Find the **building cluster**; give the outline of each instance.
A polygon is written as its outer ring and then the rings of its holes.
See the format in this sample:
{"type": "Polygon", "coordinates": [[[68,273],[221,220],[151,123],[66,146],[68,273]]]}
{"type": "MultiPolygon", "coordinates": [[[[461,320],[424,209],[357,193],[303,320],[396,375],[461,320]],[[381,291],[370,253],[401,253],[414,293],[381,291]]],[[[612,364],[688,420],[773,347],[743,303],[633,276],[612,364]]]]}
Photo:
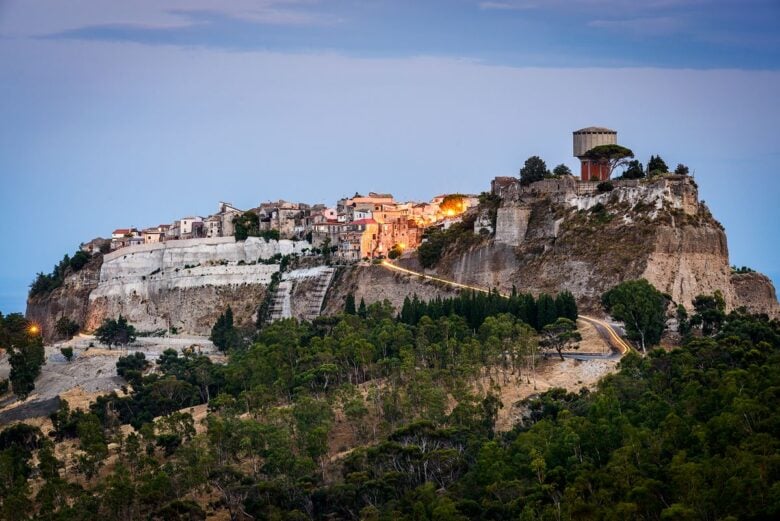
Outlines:
{"type": "MultiPolygon", "coordinates": [[[[371,192],[367,195],[357,195],[339,200],[333,208],[323,204],[313,205],[283,201],[267,202],[247,211],[257,214],[258,233],[277,231],[280,238],[309,240],[314,248],[329,251],[336,258],[346,262],[387,257],[393,249],[398,252],[417,248],[422,239],[424,230],[431,226],[447,226],[459,220],[464,211],[479,204],[476,197],[459,195],[437,196],[429,202],[397,202],[392,195],[371,192]]],[[[233,236],[235,232],[234,219],[246,213],[228,203],[221,202],[217,213],[207,217],[191,216],[181,218],[172,223],[139,230],[133,227],[116,229],[111,233],[110,250],[133,246],[175,240],[233,236]]]]}

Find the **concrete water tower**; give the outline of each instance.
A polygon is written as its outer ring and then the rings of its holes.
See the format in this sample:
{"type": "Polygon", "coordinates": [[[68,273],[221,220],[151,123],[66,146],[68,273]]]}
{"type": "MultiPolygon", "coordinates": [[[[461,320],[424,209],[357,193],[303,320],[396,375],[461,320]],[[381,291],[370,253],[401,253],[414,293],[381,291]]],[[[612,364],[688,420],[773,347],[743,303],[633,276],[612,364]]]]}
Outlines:
{"type": "Polygon", "coordinates": [[[602,145],[617,144],[617,132],[608,128],[598,127],[588,127],[573,132],[573,148],[574,156],[580,159],[581,163],[581,180],[586,181],[597,179],[600,181],[607,180],[610,174],[608,163],[596,161],[586,158],[585,154],[594,147],[602,145]]]}

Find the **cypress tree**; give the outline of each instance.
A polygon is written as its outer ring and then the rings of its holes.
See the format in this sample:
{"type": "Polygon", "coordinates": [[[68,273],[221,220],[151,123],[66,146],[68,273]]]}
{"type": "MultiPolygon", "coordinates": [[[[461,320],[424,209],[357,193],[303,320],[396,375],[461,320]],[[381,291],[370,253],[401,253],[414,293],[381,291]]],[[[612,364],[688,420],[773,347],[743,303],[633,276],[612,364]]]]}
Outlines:
{"type": "Polygon", "coordinates": [[[539,330],[543,329],[546,325],[554,323],[558,315],[554,301],[551,296],[545,293],[541,293],[536,301],[537,311],[537,329],[539,330]]]}
{"type": "Polygon", "coordinates": [[[568,291],[562,291],[556,297],[555,304],[557,313],[557,317],[562,317],[576,322],[578,311],[576,301],[572,293],[568,291]]]}
{"type": "Polygon", "coordinates": [[[345,314],[354,315],[356,314],[355,299],[354,294],[351,293],[346,296],[345,308],[344,310],[345,314]]]}
{"type": "MultiPolygon", "coordinates": [[[[362,318],[366,318],[367,316],[367,308],[365,302],[363,298],[361,298],[357,313],[362,318]]],[[[353,304],[354,306],[354,302],[353,300],[353,304]]]]}

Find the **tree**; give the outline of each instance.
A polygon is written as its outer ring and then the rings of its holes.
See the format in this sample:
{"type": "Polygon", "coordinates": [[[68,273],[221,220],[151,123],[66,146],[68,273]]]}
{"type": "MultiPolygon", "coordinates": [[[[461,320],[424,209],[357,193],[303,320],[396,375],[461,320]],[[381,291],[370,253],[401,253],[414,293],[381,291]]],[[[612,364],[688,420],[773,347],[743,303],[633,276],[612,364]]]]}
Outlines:
{"type": "Polygon", "coordinates": [[[558,317],[568,318],[569,320],[576,321],[578,316],[578,310],[575,298],[571,292],[565,290],[557,294],[555,301],[555,306],[558,317]]]}
{"type": "Polygon", "coordinates": [[[666,173],[670,170],[659,154],[658,156],[652,154],[647,166],[647,173],[649,176],[656,175],[662,173],[666,173]]]}
{"type": "Polygon", "coordinates": [[[63,316],[57,321],[55,326],[55,330],[59,337],[65,339],[70,339],[78,332],[80,328],[78,324],[67,317],[63,316]]]}
{"type": "Polygon", "coordinates": [[[569,167],[564,164],[559,164],[552,170],[552,174],[556,176],[569,176],[573,175],[572,172],[569,167]]]}
{"type": "Polygon", "coordinates": [[[542,330],[545,326],[554,322],[559,315],[553,298],[549,295],[545,293],[541,293],[536,302],[537,313],[536,324],[534,324],[538,330],[542,330]]]}
{"type": "Polygon", "coordinates": [[[633,152],[629,149],[620,145],[614,144],[596,146],[585,153],[585,157],[589,159],[607,164],[609,169],[609,177],[617,167],[627,164],[629,158],[634,158],[633,152]]]}
{"type": "Polygon", "coordinates": [[[135,327],[129,324],[127,320],[120,314],[118,319],[105,319],[99,328],[95,332],[95,336],[100,343],[110,347],[114,346],[125,346],[135,341],[136,337],[136,332],[135,327]]]}
{"type": "Polygon", "coordinates": [[[353,293],[349,293],[346,297],[345,304],[344,313],[350,315],[356,315],[357,311],[356,310],[355,298],[353,293]]]}
{"type": "Polygon", "coordinates": [[[402,255],[403,251],[402,247],[398,244],[394,244],[388,253],[388,258],[392,260],[399,258],[402,255]]]}
{"type": "Polygon", "coordinates": [[[689,169],[686,165],[682,164],[678,164],[673,172],[678,175],[689,175],[689,169]]]}
{"type": "Polygon", "coordinates": [[[624,171],[621,177],[624,179],[637,179],[645,177],[645,173],[644,168],[641,162],[637,160],[632,160],[627,163],[627,167],[624,171]]]}
{"type": "Polygon", "coordinates": [[[357,314],[362,318],[366,318],[367,316],[367,309],[366,304],[364,298],[361,297],[361,300],[358,307],[357,314]]]}
{"type": "Polygon", "coordinates": [[[545,325],[542,330],[542,337],[540,344],[542,347],[555,350],[563,361],[562,351],[567,347],[578,348],[577,342],[582,340],[581,334],[577,330],[577,326],[575,322],[567,318],[560,317],[555,322],[545,325]]]}
{"type": "Polygon", "coordinates": [[[40,373],[41,367],[45,362],[45,353],[40,329],[33,323],[25,318],[19,313],[14,313],[4,317],[0,313],[0,345],[7,349],[11,369],[9,378],[14,394],[23,401],[32,391],[35,387],[34,382],[40,373]]]}
{"type": "Polygon", "coordinates": [[[65,357],[66,361],[68,362],[72,361],[73,355],[73,348],[71,347],[64,347],[60,349],[61,354],[65,357]]]}
{"type": "Polygon", "coordinates": [[[539,156],[530,156],[525,162],[520,171],[520,181],[522,185],[527,185],[545,178],[549,173],[545,162],[539,156]]]}
{"type": "Polygon", "coordinates": [[[693,303],[695,312],[691,318],[690,325],[693,327],[700,327],[703,335],[708,336],[715,334],[719,331],[726,317],[725,310],[725,300],[721,292],[718,290],[712,295],[700,295],[696,296],[693,303]]]}
{"type": "Polygon", "coordinates": [[[245,212],[239,216],[233,217],[234,231],[234,235],[237,241],[242,241],[251,236],[259,236],[259,215],[250,210],[245,212]]]}
{"type": "Polygon", "coordinates": [[[645,279],[622,282],[602,295],[602,303],[606,311],[614,318],[624,322],[628,338],[639,342],[642,352],[646,352],[646,346],[658,344],[666,325],[665,312],[667,301],[666,297],[645,279]]]}
{"type": "Polygon", "coordinates": [[[212,329],[210,339],[219,350],[224,352],[230,347],[235,347],[238,340],[238,333],[234,325],[234,319],[232,309],[229,305],[225,312],[220,315],[212,329]]]}

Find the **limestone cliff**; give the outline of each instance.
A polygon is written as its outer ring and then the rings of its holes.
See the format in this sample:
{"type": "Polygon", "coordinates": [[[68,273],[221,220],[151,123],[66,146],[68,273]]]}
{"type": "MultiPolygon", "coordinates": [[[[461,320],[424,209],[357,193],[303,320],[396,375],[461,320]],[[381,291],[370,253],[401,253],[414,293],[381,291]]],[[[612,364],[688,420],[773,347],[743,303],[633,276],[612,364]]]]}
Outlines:
{"type": "Polygon", "coordinates": [[[774,287],[770,279],[761,273],[752,272],[750,273],[732,273],[731,277],[735,307],[745,307],[749,312],[758,313],[766,313],[771,317],[780,318],[780,309],[774,287]]]}
{"type": "Polygon", "coordinates": [[[253,237],[239,243],[230,238],[184,240],[126,248],[93,259],[89,266],[65,278],[63,286],[46,296],[28,300],[27,316],[40,322],[49,340],[56,320],[64,313],[88,331],[93,330],[106,318],[114,318],[121,314],[141,332],[175,328],[181,332],[207,335],[219,314],[230,304],[237,325],[247,325],[253,323],[259,305],[266,298],[266,289],[273,276],[280,268],[279,260],[284,255],[304,254],[310,246],[306,241],[267,241],[253,237]]]}
{"type": "Polygon", "coordinates": [[[643,277],[689,309],[694,296],[722,290],[729,309],[744,305],[753,311],[775,312],[777,303],[771,283],[766,277],[742,281],[731,276],[726,236],[721,226],[699,200],[695,183],[690,177],[669,175],[651,180],[614,182],[614,190],[599,193],[594,183],[580,183],[568,178],[538,182],[528,187],[515,185],[502,193],[502,204],[498,211],[494,238],[463,250],[457,244],[449,249],[432,272],[463,283],[509,291],[514,285],[520,290],[534,293],[570,290],[585,309],[598,310],[600,294],[621,281],[643,277]]]}
{"type": "Polygon", "coordinates": [[[96,254],[82,269],[76,272],[69,270],[61,286],[55,289],[50,293],[28,297],[26,313],[27,318],[39,324],[46,340],[50,341],[54,338],[56,322],[63,316],[80,325],[86,322],[89,311],[89,294],[98,286],[103,258],[102,254],[96,254]]]}
{"type": "Polygon", "coordinates": [[[388,300],[395,309],[399,311],[405,297],[415,294],[422,299],[429,300],[440,296],[444,297],[456,295],[457,291],[447,286],[416,277],[411,277],[392,272],[375,264],[370,266],[361,266],[345,267],[338,270],[327,294],[323,308],[323,314],[337,314],[343,311],[347,294],[353,294],[357,303],[364,299],[367,304],[388,300]]]}

